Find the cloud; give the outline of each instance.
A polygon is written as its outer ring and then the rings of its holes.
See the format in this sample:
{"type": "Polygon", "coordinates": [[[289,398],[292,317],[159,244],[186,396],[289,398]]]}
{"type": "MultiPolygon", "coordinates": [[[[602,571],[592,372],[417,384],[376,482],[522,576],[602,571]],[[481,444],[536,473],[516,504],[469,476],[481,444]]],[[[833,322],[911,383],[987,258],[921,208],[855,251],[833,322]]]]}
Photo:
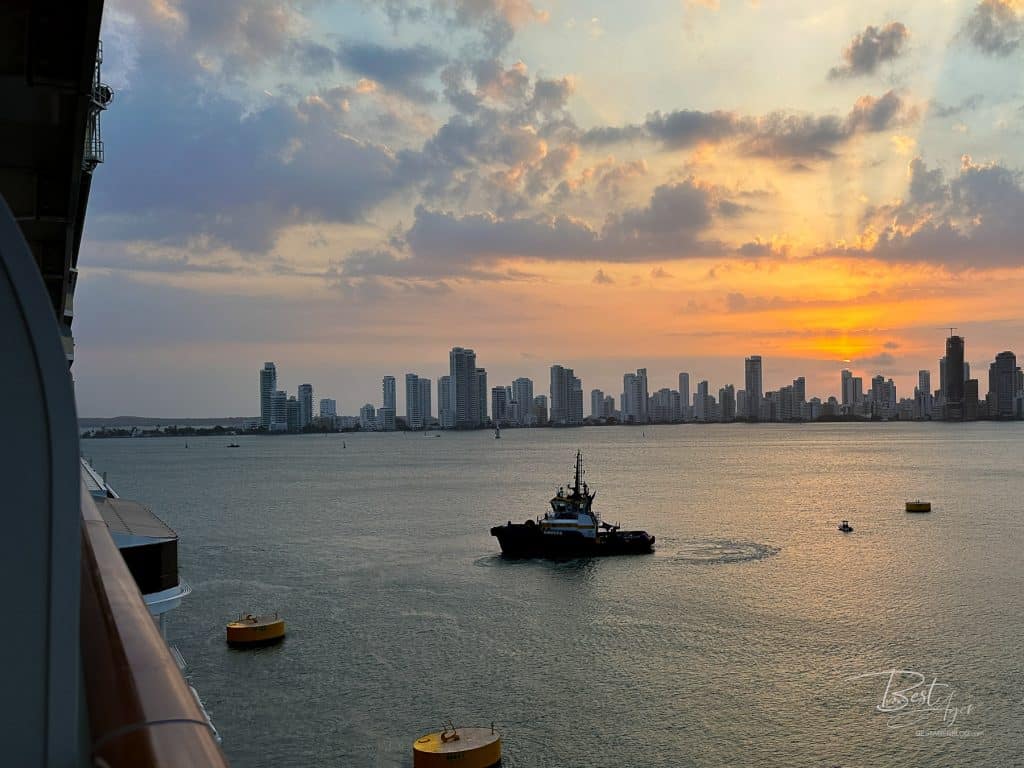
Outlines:
{"type": "Polygon", "coordinates": [[[839,79],[873,74],[881,63],[894,60],[901,55],[909,34],[905,25],[894,20],[881,27],[867,26],[863,32],[857,34],[843,52],[844,64],[832,68],[828,74],[828,79],[839,79]]]}
{"type": "Polygon", "coordinates": [[[370,79],[415,101],[433,101],[437,96],[423,85],[422,80],[445,65],[446,57],[441,51],[424,44],[407,47],[388,47],[366,42],[340,44],[337,53],[338,61],[351,72],[370,79]]]}
{"type": "Polygon", "coordinates": [[[702,143],[719,144],[735,140],[741,153],[789,161],[832,157],[840,146],[859,134],[879,132],[916,121],[919,111],[891,89],[880,97],[866,95],[859,98],[846,116],[803,114],[779,111],[756,117],[743,116],[735,112],[717,111],[681,110],[667,113],[655,112],[647,116],[643,124],[618,127],[595,127],[581,133],[580,140],[584,144],[601,145],[645,139],[659,142],[665,150],[681,149],[702,143]]]}
{"type": "Polygon", "coordinates": [[[928,117],[944,118],[956,116],[962,113],[975,110],[982,102],[984,98],[982,94],[974,94],[965,98],[955,105],[947,105],[934,99],[929,102],[928,107],[928,117]]]}
{"type": "Polygon", "coordinates": [[[725,191],[691,179],[656,187],[646,205],[608,215],[600,229],[580,219],[563,214],[501,217],[491,212],[460,214],[417,206],[414,222],[402,239],[404,249],[386,248],[351,253],[338,267],[340,279],[357,279],[369,276],[435,279],[443,277],[493,279],[495,263],[507,258],[523,258],[550,261],[572,261],[641,262],[655,258],[683,259],[726,255],[729,251],[721,243],[701,237],[712,226],[725,191]]]}
{"type": "Polygon", "coordinates": [[[978,50],[986,54],[999,57],[1006,57],[1019,49],[1024,39],[1024,14],[1019,0],[983,0],[975,6],[959,34],[978,50]]]}
{"type": "Polygon", "coordinates": [[[964,155],[957,176],[947,182],[941,169],[928,169],[922,159],[916,157],[909,165],[908,199],[872,211],[873,222],[864,232],[858,244],[840,246],[830,251],[831,255],[868,256],[886,261],[936,263],[960,269],[1024,265],[1020,245],[1024,240],[1024,177],[1020,172],[995,163],[976,163],[970,156],[964,155]]]}

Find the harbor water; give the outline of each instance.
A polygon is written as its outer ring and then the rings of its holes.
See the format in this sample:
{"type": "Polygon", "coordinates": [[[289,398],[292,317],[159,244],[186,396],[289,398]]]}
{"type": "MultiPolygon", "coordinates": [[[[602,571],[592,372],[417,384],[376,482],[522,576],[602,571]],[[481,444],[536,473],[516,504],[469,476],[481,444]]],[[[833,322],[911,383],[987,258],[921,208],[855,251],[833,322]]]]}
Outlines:
{"type": "Polygon", "coordinates": [[[660,766],[1007,766],[1024,764],[1024,531],[1024,423],[733,425],[514,430],[432,434],[413,433],[238,437],[130,439],[83,440],[82,450],[122,496],[143,501],[180,534],[179,567],[195,591],[169,618],[168,640],[178,647],[236,766],[411,766],[411,742],[446,721],[501,730],[506,766],[660,766]],[[657,535],[654,555],[556,563],[502,561],[490,526],[537,516],[570,476],[576,449],[582,448],[597,510],[606,520],[657,535]],[[289,635],[282,645],[234,651],[224,643],[224,623],[240,612],[278,612],[286,619],[289,635]],[[931,514],[906,514],[905,501],[931,500],[931,514]],[[854,533],[837,532],[839,520],[850,519],[854,533]]]}

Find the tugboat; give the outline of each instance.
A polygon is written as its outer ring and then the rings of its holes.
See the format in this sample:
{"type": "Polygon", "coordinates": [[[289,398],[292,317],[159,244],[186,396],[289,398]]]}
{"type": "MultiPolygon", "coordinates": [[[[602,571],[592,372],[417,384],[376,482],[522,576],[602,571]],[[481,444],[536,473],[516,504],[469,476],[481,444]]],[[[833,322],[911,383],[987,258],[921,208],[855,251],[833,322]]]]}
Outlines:
{"type": "Polygon", "coordinates": [[[574,484],[569,490],[561,487],[550,502],[551,510],[535,520],[531,519],[521,524],[511,522],[491,528],[491,534],[498,538],[504,558],[548,558],[553,559],[634,554],[648,554],[652,552],[656,538],[645,531],[621,531],[618,526],[603,522],[592,507],[595,494],[583,480],[583,466],[582,453],[578,450],[576,458],[574,484]]]}
{"type": "Polygon", "coordinates": [[[842,520],[840,525],[838,526],[838,530],[845,533],[852,532],[854,530],[847,520],[842,520]]]}

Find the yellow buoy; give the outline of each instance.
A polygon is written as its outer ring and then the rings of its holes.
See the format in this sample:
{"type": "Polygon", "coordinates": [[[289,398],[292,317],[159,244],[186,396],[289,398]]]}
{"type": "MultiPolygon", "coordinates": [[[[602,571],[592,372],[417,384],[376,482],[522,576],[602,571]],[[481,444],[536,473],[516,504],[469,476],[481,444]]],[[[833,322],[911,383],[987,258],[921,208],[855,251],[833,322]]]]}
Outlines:
{"type": "Polygon", "coordinates": [[[906,501],[906,512],[931,512],[931,502],[916,500],[918,501],[906,501]]]}
{"type": "Polygon", "coordinates": [[[263,645],[279,641],[285,637],[285,622],[276,614],[263,616],[248,614],[242,616],[226,625],[226,639],[229,645],[242,646],[263,645]]]}
{"type": "Polygon", "coordinates": [[[492,768],[501,764],[501,743],[500,736],[494,728],[465,728],[457,729],[449,722],[442,731],[428,734],[413,742],[414,768],[433,768],[443,766],[451,768],[492,768]]]}

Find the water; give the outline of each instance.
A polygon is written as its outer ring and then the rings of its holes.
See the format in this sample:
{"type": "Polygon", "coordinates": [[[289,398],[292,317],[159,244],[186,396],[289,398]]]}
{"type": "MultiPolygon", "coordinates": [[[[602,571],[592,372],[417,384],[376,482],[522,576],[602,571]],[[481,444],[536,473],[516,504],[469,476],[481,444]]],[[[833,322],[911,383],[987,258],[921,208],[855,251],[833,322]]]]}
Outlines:
{"type": "Polygon", "coordinates": [[[123,496],[143,500],[181,534],[180,570],[196,591],[172,617],[168,637],[179,647],[222,735],[227,756],[238,766],[409,766],[412,740],[450,718],[465,725],[496,725],[503,733],[507,766],[864,766],[868,765],[1001,766],[1024,765],[1024,653],[1024,535],[1021,531],[1023,423],[954,425],[859,424],[507,430],[495,441],[490,431],[427,437],[409,434],[237,438],[242,447],[228,450],[228,438],[150,439],[86,441],[82,447],[123,496]],[[557,485],[568,482],[576,447],[583,449],[598,508],[608,519],[657,534],[656,555],[561,563],[501,561],[489,526],[541,513],[557,485]],[[224,645],[223,623],[239,611],[282,611],[290,630],[282,646],[235,652],[224,645]],[[895,668],[937,679],[930,713],[909,703],[896,719],[878,711],[887,677],[850,678],[895,668]],[[902,504],[917,496],[934,502],[931,515],[907,515],[902,504]],[[844,536],[835,529],[841,517],[850,519],[856,532],[844,536]]]}

